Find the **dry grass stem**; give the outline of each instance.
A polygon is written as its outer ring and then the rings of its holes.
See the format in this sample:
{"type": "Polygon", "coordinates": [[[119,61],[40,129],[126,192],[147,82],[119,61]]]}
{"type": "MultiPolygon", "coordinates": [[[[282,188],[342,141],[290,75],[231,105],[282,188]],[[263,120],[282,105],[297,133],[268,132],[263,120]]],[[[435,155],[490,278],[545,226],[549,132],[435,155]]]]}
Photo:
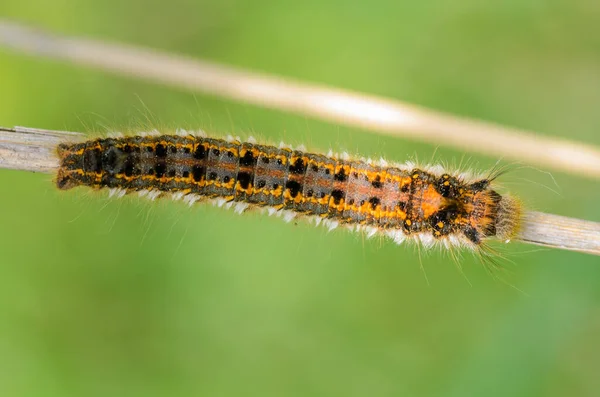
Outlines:
{"type": "MultiPolygon", "coordinates": [[[[18,170],[44,172],[50,173],[55,172],[59,165],[55,150],[58,143],[83,137],[83,134],[71,132],[45,130],[20,127],[8,128],[0,127],[0,168],[6,168],[18,170]]],[[[522,230],[517,240],[528,243],[573,251],[583,252],[600,256],[600,223],[536,212],[529,212],[524,215],[522,230]]]]}
{"type": "Polygon", "coordinates": [[[457,117],[398,101],[295,81],[278,77],[255,73],[222,65],[142,48],[81,38],[60,36],[36,30],[11,22],[0,20],[0,45],[38,57],[45,57],[181,88],[213,95],[220,97],[321,119],[354,127],[359,127],[381,133],[450,146],[463,150],[535,164],[544,168],[558,170],[600,179],[600,149],[580,143],[546,137],[527,131],[509,128],[485,122],[457,117]]]}
{"type": "Polygon", "coordinates": [[[59,165],[56,150],[58,143],[76,138],[82,134],[62,131],[41,130],[37,129],[22,127],[6,128],[0,126],[0,168],[38,172],[44,172],[48,173],[55,172],[59,165]]]}
{"type": "Polygon", "coordinates": [[[531,211],[524,214],[522,229],[518,237],[521,241],[538,245],[588,253],[596,255],[600,255],[600,223],[571,218],[557,215],[531,211]]]}

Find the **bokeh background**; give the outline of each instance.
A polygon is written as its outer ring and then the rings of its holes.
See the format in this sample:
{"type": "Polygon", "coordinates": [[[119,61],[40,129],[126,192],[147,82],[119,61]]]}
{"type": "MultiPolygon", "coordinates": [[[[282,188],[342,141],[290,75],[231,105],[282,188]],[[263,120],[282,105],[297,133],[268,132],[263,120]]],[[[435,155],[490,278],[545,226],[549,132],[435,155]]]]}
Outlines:
{"type": "MultiPolygon", "coordinates": [[[[167,395],[378,396],[592,396],[600,394],[600,259],[586,255],[512,244],[504,249],[510,261],[501,272],[491,276],[475,257],[464,255],[461,273],[447,256],[436,251],[419,256],[416,249],[341,231],[330,232],[301,222],[289,224],[257,214],[238,215],[223,209],[164,201],[149,203],[138,198],[108,199],[108,195],[80,190],[57,192],[49,175],[0,170],[0,396],[162,396],[167,395]]],[[[478,118],[596,145],[600,144],[600,3],[591,0],[523,1],[305,1],[255,0],[183,1],[2,0],[0,16],[64,33],[141,45],[264,72],[400,99],[463,116],[478,118]]],[[[139,126],[201,128],[220,134],[254,135],[265,141],[303,143],[316,151],[341,150],[402,161],[413,155],[429,159],[437,147],[347,128],[0,50],[0,124],[97,132],[134,129],[139,126]]],[[[535,209],[600,221],[598,181],[553,172],[553,179],[543,170],[524,167],[502,178],[504,185],[535,209]]],[[[443,160],[460,159],[464,154],[441,146],[436,155],[443,160]]],[[[468,153],[474,164],[486,168],[498,160],[468,153]]]]}

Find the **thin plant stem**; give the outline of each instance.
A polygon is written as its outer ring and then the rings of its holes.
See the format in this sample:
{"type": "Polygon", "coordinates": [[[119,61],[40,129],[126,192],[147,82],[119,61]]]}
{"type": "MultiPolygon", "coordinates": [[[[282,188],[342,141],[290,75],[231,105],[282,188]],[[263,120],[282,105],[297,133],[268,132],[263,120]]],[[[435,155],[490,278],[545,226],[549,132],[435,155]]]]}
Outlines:
{"type": "Polygon", "coordinates": [[[511,159],[551,169],[600,179],[600,149],[591,145],[545,136],[529,131],[511,128],[476,120],[458,117],[395,100],[342,90],[249,71],[200,60],[138,47],[76,37],[61,36],[38,30],[12,22],[0,20],[0,46],[37,57],[44,57],[193,91],[324,120],[353,127],[358,127],[378,133],[424,141],[499,158],[511,159]]]}
{"type": "MultiPolygon", "coordinates": [[[[18,170],[52,173],[58,169],[59,164],[56,152],[56,146],[61,142],[69,141],[83,138],[83,134],[73,132],[55,131],[20,127],[8,128],[0,127],[0,168],[6,168],[18,170]]],[[[600,223],[538,212],[531,211],[524,214],[520,233],[516,239],[526,243],[572,251],[576,251],[600,256],[600,223]]]]}

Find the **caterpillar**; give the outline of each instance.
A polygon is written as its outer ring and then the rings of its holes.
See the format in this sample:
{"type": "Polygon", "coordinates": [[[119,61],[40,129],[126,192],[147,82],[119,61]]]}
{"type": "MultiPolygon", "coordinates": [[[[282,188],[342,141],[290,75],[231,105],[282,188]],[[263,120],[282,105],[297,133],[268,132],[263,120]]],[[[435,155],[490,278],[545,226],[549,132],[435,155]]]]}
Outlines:
{"type": "Polygon", "coordinates": [[[492,185],[498,174],[492,173],[486,177],[473,178],[444,171],[442,167],[418,167],[411,163],[400,165],[361,159],[352,159],[347,155],[320,154],[307,152],[302,148],[293,149],[284,145],[275,146],[257,144],[253,138],[245,142],[232,137],[227,139],[211,138],[181,130],[172,135],[141,135],[122,137],[99,138],[77,143],[61,143],[58,147],[59,167],[56,179],[57,188],[64,190],[84,185],[95,189],[110,188],[112,193],[123,194],[135,192],[153,199],[167,193],[190,204],[207,199],[217,200],[221,204],[235,207],[238,212],[255,207],[266,207],[272,213],[283,214],[287,221],[299,214],[313,218],[318,223],[324,223],[331,229],[341,225],[365,231],[369,237],[378,234],[385,235],[399,244],[408,239],[416,240],[429,247],[442,242],[446,247],[455,246],[482,248],[490,239],[509,240],[518,232],[521,214],[519,201],[511,196],[498,193],[492,185]]]}

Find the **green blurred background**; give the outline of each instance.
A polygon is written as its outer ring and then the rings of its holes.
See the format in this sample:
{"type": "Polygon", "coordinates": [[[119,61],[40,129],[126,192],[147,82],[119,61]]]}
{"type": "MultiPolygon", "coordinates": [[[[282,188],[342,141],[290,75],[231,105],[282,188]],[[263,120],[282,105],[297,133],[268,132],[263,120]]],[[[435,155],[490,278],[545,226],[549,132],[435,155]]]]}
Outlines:
{"type": "MultiPolygon", "coordinates": [[[[434,251],[423,256],[421,270],[416,249],[377,239],[367,240],[345,231],[330,232],[301,222],[289,224],[257,214],[235,215],[233,211],[166,201],[150,203],[137,198],[107,199],[107,195],[83,190],[57,192],[49,176],[0,169],[0,396],[212,395],[309,396],[470,396],[591,396],[600,394],[600,260],[596,257],[511,244],[504,250],[514,263],[493,278],[471,254],[464,255],[462,274],[447,256],[434,251]]],[[[141,45],[256,70],[404,100],[460,115],[482,119],[600,145],[600,3],[590,0],[480,2],[473,0],[443,1],[295,1],[262,0],[184,1],[2,0],[0,15],[59,32],[141,45]]],[[[84,69],[0,50],[0,125],[89,131],[123,130],[145,125],[193,128],[305,144],[317,151],[333,149],[403,161],[408,157],[430,158],[435,146],[396,139],[84,69]]],[[[598,182],[554,172],[559,191],[544,170],[520,169],[504,177],[505,185],[535,209],[600,221],[598,182]]],[[[460,159],[463,153],[440,147],[437,154],[440,159],[460,159]]],[[[489,167],[496,159],[469,154],[480,167],[489,167]]]]}

